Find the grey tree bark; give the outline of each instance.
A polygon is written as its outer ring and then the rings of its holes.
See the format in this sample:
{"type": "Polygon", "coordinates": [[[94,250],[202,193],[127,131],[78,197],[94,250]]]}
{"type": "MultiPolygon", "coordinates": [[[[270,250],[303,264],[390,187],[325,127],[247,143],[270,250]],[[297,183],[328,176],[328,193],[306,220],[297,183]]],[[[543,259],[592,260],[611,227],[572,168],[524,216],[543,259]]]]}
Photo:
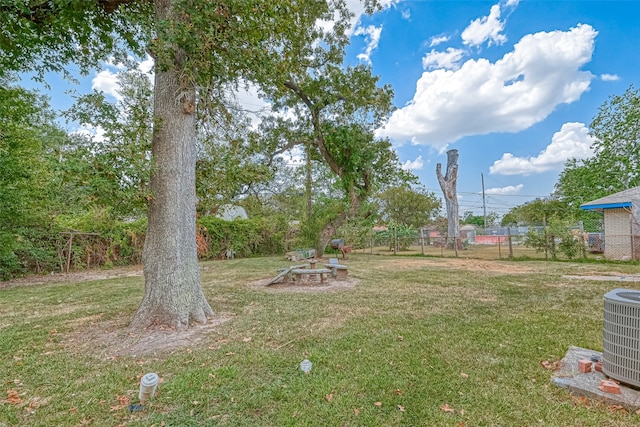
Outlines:
{"type": "Polygon", "coordinates": [[[447,151],[447,164],[446,175],[443,176],[441,170],[441,164],[437,162],[436,171],[437,178],[444,195],[448,221],[448,238],[453,238],[455,243],[451,247],[459,248],[460,244],[459,239],[460,235],[459,218],[459,210],[456,186],[458,170],[458,166],[457,162],[459,157],[458,150],[453,149],[447,151]]]}
{"type": "MultiPolygon", "coordinates": [[[[341,213],[334,219],[323,227],[320,233],[319,240],[316,250],[318,257],[322,257],[331,239],[335,237],[334,232],[347,222],[348,219],[355,217],[362,203],[362,198],[357,195],[356,191],[352,188],[350,191],[350,204],[347,210],[341,213]]],[[[348,246],[352,243],[346,242],[348,246]]]]}
{"type": "MultiPolygon", "coordinates": [[[[152,168],[148,214],[148,225],[143,254],[145,293],[142,301],[130,325],[130,329],[137,330],[156,325],[166,325],[180,330],[186,328],[193,322],[204,323],[214,314],[201,289],[196,243],[196,200],[195,183],[196,145],[195,88],[180,77],[180,52],[176,51],[175,67],[156,67],[154,95],[154,125],[152,145],[152,168]]],[[[156,2],[157,20],[167,17],[172,13],[170,0],[160,0],[156,2]]]]}

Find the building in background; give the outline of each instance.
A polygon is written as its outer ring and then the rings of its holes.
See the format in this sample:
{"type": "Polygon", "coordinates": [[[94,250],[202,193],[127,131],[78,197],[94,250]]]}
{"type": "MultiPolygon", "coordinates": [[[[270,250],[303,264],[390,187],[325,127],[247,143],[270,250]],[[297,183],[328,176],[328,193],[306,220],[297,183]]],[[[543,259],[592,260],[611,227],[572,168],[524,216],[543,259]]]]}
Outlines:
{"type": "Polygon", "coordinates": [[[640,186],[632,188],[580,205],[582,210],[602,212],[604,216],[604,254],[607,259],[618,260],[640,260],[640,186]]]}

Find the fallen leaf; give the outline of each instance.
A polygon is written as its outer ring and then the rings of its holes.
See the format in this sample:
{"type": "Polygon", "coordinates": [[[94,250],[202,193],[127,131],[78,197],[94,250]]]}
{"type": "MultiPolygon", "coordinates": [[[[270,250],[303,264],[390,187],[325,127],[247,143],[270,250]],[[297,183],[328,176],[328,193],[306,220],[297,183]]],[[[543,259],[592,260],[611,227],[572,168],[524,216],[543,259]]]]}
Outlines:
{"type": "Polygon", "coordinates": [[[354,408],[354,413],[357,417],[359,415],[360,411],[358,408],[354,408]]]}
{"type": "Polygon", "coordinates": [[[541,366],[542,364],[543,368],[550,370],[558,370],[560,367],[561,361],[558,360],[554,361],[553,362],[544,360],[545,361],[541,361],[541,366]]]}
{"type": "Polygon", "coordinates": [[[457,422],[456,424],[456,427],[465,427],[465,423],[460,421],[461,422],[457,422]]]}
{"type": "Polygon", "coordinates": [[[396,389],[395,392],[396,394],[401,395],[403,394],[402,390],[398,389],[396,389]]]}
{"type": "Polygon", "coordinates": [[[334,396],[333,392],[328,394],[325,397],[325,398],[328,402],[332,401],[332,400],[334,396]]]}
{"type": "Polygon", "coordinates": [[[460,374],[462,378],[466,379],[470,376],[469,375],[463,372],[460,374]]]}
{"type": "Polygon", "coordinates": [[[397,337],[399,341],[403,341],[404,339],[405,338],[401,335],[398,335],[397,337]]]}
{"type": "Polygon", "coordinates": [[[374,405],[379,407],[382,406],[382,402],[378,402],[380,401],[376,402],[375,401],[374,405]]]}
{"type": "Polygon", "coordinates": [[[588,408],[592,406],[590,402],[586,397],[582,396],[572,396],[574,406],[584,406],[588,408]]]}
{"type": "Polygon", "coordinates": [[[77,407],[73,407],[69,409],[69,412],[72,413],[76,413],[78,412],[78,408],[77,407]]]}
{"type": "Polygon", "coordinates": [[[246,343],[246,342],[250,342],[252,339],[252,337],[245,337],[241,340],[246,343]]]}
{"type": "Polygon", "coordinates": [[[608,409],[610,412],[616,412],[618,411],[627,413],[627,409],[621,405],[610,405],[609,404],[608,409]]]}
{"type": "Polygon", "coordinates": [[[11,389],[10,388],[7,392],[8,397],[6,401],[10,404],[18,404],[22,403],[22,400],[20,396],[18,391],[11,389]]]}
{"type": "Polygon", "coordinates": [[[130,399],[127,396],[123,395],[122,396],[118,395],[117,394],[116,398],[121,405],[127,405],[130,403],[130,399]]]}
{"type": "Polygon", "coordinates": [[[440,409],[445,412],[450,412],[454,413],[455,411],[455,409],[451,408],[448,404],[444,404],[440,406],[440,409]]]}
{"type": "Polygon", "coordinates": [[[397,405],[397,409],[401,411],[401,412],[405,412],[405,410],[404,406],[400,405],[397,405]]]}
{"type": "Polygon", "coordinates": [[[224,355],[227,356],[235,355],[235,353],[233,352],[229,352],[224,355]]]}

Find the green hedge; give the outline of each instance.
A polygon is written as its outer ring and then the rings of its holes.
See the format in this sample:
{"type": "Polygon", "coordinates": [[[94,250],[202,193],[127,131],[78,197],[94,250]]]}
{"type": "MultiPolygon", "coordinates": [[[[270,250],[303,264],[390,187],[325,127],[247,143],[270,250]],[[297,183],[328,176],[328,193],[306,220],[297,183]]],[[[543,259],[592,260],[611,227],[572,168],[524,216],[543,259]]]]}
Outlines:
{"type": "Polygon", "coordinates": [[[67,268],[67,262],[70,271],[74,271],[89,268],[136,264],[140,264],[146,228],[146,218],[133,222],[110,222],[106,227],[104,222],[97,221],[78,229],[58,220],[50,229],[30,228],[22,228],[0,232],[0,279],[5,280],[30,274],[47,274],[51,272],[64,272],[67,268]],[[69,235],[73,231],[73,240],[69,235]]]}
{"type": "Polygon", "coordinates": [[[286,246],[285,237],[289,229],[287,221],[283,218],[260,218],[228,221],[215,217],[198,218],[199,233],[206,241],[207,252],[200,254],[201,259],[209,259],[224,258],[228,249],[234,251],[236,256],[245,257],[283,253],[286,246]]]}
{"type": "MultiPolygon", "coordinates": [[[[147,223],[146,218],[131,222],[117,222],[103,212],[95,211],[84,216],[66,217],[57,217],[50,229],[27,228],[0,232],[0,279],[5,280],[30,274],[47,274],[51,272],[65,272],[68,264],[70,272],[90,268],[138,264],[142,263],[142,253],[147,223]],[[69,254],[70,231],[74,232],[71,247],[71,254],[69,254]]],[[[199,250],[201,259],[225,258],[227,250],[233,250],[236,257],[245,257],[285,253],[289,229],[287,221],[283,218],[260,218],[243,220],[227,221],[214,217],[205,217],[198,220],[198,238],[206,244],[203,250],[199,250]]]]}

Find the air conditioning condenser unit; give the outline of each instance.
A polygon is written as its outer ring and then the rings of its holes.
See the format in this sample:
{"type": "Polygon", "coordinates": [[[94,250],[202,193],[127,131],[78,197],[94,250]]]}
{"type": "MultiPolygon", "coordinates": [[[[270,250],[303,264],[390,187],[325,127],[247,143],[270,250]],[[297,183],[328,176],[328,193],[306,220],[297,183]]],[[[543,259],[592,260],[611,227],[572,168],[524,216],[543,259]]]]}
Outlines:
{"type": "Polygon", "coordinates": [[[640,290],[615,289],[605,294],[604,299],[603,363],[603,372],[611,378],[632,386],[640,387],[640,290]]]}

